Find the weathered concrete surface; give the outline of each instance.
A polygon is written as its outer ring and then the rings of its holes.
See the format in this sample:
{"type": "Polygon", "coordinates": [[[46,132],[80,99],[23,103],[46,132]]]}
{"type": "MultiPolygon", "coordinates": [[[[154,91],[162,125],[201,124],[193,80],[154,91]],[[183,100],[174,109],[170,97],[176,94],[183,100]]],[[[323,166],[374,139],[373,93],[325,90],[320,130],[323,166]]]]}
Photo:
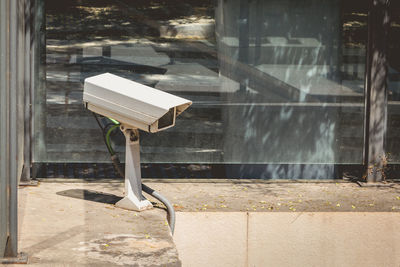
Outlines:
{"type": "MultiPolygon", "coordinates": [[[[183,266],[378,266],[400,266],[400,237],[396,230],[400,225],[400,185],[378,185],[382,187],[360,187],[356,184],[344,182],[276,182],[241,180],[154,180],[144,179],[145,183],[170,199],[178,212],[174,238],[183,266]]],[[[155,203],[155,209],[141,213],[130,212],[116,208],[112,205],[98,202],[115,203],[122,195],[123,181],[84,183],[80,180],[56,179],[52,183],[42,182],[38,188],[25,188],[20,190],[20,250],[29,253],[31,264],[39,266],[74,266],[79,265],[110,266],[120,264],[146,266],[156,265],[179,266],[176,250],[165,222],[165,212],[159,209],[161,203],[155,203]],[[92,191],[111,193],[101,195],[92,191]],[[81,200],[83,195],[87,200],[81,200]]]]}
{"type": "Polygon", "coordinates": [[[159,191],[170,199],[175,205],[176,210],[184,212],[202,211],[200,212],[219,211],[284,212],[288,211],[293,212],[320,212],[327,211],[340,212],[347,211],[364,212],[383,211],[396,212],[400,211],[400,184],[381,184],[369,187],[361,187],[356,184],[342,181],[332,182],[304,182],[286,181],[238,180],[198,180],[194,181],[177,179],[157,183],[156,180],[145,180],[151,187],[159,191]]]}
{"type": "Polygon", "coordinates": [[[42,183],[37,187],[30,187],[20,188],[19,195],[19,226],[20,250],[29,254],[29,265],[40,266],[169,266],[180,266],[180,261],[166,221],[166,211],[157,208],[139,213],[116,208],[111,203],[118,201],[123,194],[121,183],[42,183]]]}
{"type": "Polygon", "coordinates": [[[174,240],[177,246],[183,265],[192,267],[199,266],[216,266],[220,267],[243,266],[247,266],[247,216],[245,212],[214,212],[216,213],[206,212],[202,213],[196,212],[179,212],[177,215],[176,231],[174,235],[174,240]]]}
{"type": "Polygon", "coordinates": [[[356,184],[341,181],[335,182],[289,182],[236,181],[214,182],[197,180],[197,182],[147,183],[152,187],[163,193],[173,201],[178,212],[174,239],[183,265],[192,267],[201,266],[300,266],[400,266],[400,235],[397,230],[400,226],[400,186],[396,184],[391,185],[380,184],[374,187],[360,187],[356,184]]]}
{"type": "Polygon", "coordinates": [[[350,267],[400,266],[400,213],[394,212],[278,212],[179,212],[177,218],[177,226],[174,239],[178,249],[183,266],[197,267],[204,266],[243,266],[260,267],[277,266],[281,267],[292,266],[325,266],[350,267]]]}

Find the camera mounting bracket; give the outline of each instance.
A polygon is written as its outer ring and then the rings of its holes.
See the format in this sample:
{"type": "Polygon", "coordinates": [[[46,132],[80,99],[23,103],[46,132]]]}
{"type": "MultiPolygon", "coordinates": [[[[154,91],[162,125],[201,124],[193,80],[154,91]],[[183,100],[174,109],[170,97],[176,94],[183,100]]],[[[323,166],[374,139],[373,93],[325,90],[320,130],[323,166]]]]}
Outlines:
{"type": "Polygon", "coordinates": [[[116,206],[122,208],[130,210],[140,211],[153,208],[153,207],[150,201],[145,198],[142,193],[141,171],[140,162],[140,145],[139,130],[127,127],[123,124],[121,124],[120,128],[124,135],[126,140],[125,172],[125,197],[121,200],[116,203],[116,206]]]}

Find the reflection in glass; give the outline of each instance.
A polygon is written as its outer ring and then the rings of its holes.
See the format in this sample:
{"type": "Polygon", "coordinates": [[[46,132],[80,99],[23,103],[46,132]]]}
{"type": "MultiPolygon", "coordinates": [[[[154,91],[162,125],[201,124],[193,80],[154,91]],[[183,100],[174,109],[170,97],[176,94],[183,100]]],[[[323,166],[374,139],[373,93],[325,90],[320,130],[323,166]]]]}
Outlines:
{"type": "Polygon", "coordinates": [[[400,163],[400,152],[398,148],[400,147],[399,131],[400,123],[400,41],[400,4],[394,0],[391,3],[390,12],[391,22],[389,30],[389,45],[388,56],[389,66],[388,89],[388,119],[387,126],[386,145],[387,157],[390,163],[400,163]]]}
{"type": "Polygon", "coordinates": [[[220,75],[227,80],[223,88],[226,93],[225,116],[227,120],[224,141],[224,161],[229,162],[316,163],[362,163],[364,81],[367,25],[367,12],[356,5],[355,0],[350,4],[340,1],[227,1],[219,0],[216,19],[219,53],[220,75]]]}
{"type": "MultiPolygon", "coordinates": [[[[109,158],[95,121],[81,104],[83,78],[105,72],[110,72],[193,100],[193,106],[178,119],[175,127],[154,135],[142,134],[142,161],[161,163],[362,163],[365,55],[367,27],[367,12],[362,1],[316,0],[262,0],[150,1],[54,1],[46,0],[46,52],[46,97],[47,109],[46,160],[36,151],[36,161],[73,162],[108,162],[109,158]]],[[[115,132],[113,139],[117,151],[124,151],[123,135],[115,132]]]]}

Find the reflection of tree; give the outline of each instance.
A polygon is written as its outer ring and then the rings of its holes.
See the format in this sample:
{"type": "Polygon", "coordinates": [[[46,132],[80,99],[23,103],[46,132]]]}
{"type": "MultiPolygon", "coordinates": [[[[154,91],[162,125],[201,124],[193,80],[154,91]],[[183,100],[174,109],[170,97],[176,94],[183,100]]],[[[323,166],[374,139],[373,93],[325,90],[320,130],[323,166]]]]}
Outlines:
{"type": "Polygon", "coordinates": [[[389,27],[389,1],[385,0],[376,0],[370,15],[370,31],[371,37],[369,62],[371,67],[368,79],[369,86],[367,96],[367,102],[370,109],[367,113],[366,123],[367,135],[366,146],[367,151],[368,177],[368,181],[380,181],[383,179],[382,172],[384,162],[381,160],[386,156],[385,149],[387,126],[387,76],[388,72],[387,57],[387,39],[389,27]]]}
{"type": "Polygon", "coordinates": [[[157,0],[148,1],[142,0],[138,1],[124,0],[109,1],[101,0],[84,0],[56,1],[46,0],[47,28],[47,33],[49,38],[71,39],[99,39],[103,38],[116,39],[127,39],[130,37],[136,37],[140,38],[147,37],[159,37],[159,29],[151,26],[142,19],[145,18],[160,22],[171,20],[177,20],[184,23],[194,21],[203,18],[211,18],[213,15],[213,6],[211,0],[203,1],[196,1],[192,0],[186,1],[167,0],[169,1],[157,0]],[[140,13],[140,16],[129,16],[126,11],[127,7],[140,13]]]}
{"type": "Polygon", "coordinates": [[[343,40],[346,47],[351,48],[365,48],[365,41],[367,33],[367,13],[359,13],[348,11],[348,13],[343,14],[343,40]]]}
{"type": "Polygon", "coordinates": [[[391,15],[391,22],[388,39],[388,58],[389,68],[388,91],[388,101],[390,101],[388,107],[388,129],[386,145],[387,143],[387,152],[390,152],[389,161],[395,163],[400,163],[400,150],[398,149],[400,146],[399,134],[400,118],[400,110],[398,104],[400,100],[400,1],[392,1],[390,9],[391,15]]]}
{"type": "MultiPolygon", "coordinates": [[[[227,13],[238,13],[228,20],[228,14],[220,15],[225,32],[217,37],[238,37],[238,45],[243,50],[235,54],[236,47],[226,42],[225,49],[230,51],[224,54],[223,47],[220,42],[218,53],[203,44],[192,42],[192,51],[200,47],[209,49],[193,56],[186,52],[185,56],[191,60],[196,57],[219,57],[219,74],[239,83],[242,89],[247,86],[253,90],[223,94],[228,96],[224,104],[240,104],[204,112],[205,116],[202,120],[209,122],[213,112],[223,112],[227,135],[226,139],[225,159],[240,162],[287,162],[304,163],[325,161],[348,163],[357,163],[362,155],[363,101],[362,86],[354,97],[327,94],[318,96],[298,90],[289,80],[299,80],[306,87],[311,84],[311,80],[324,79],[342,86],[344,81],[363,83],[367,32],[368,6],[364,0],[346,1],[342,0],[314,1],[310,0],[302,1],[238,0],[240,8],[227,9],[227,13]],[[287,66],[281,68],[285,75],[282,79],[256,67],[261,64],[287,66]],[[304,66],[309,68],[311,78],[301,74],[304,66]],[[258,8],[266,3],[276,5],[264,9],[258,8]],[[237,24],[247,20],[254,24],[237,24]],[[326,12],[311,12],[314,4],[316,11],[326,12]]],[[[127,40],[144,38],[159,41],[159,26],[163,23],[172,20],[182,23],[192,22],[202,18],[214,18],[214,0],[199,1],[195,0],[80,0],[60,1],[46,0],[48,38],[84,40],[127,40]]],[[[392,40],[390,49],[392,66],[400,69],[399,43],[396,38],[392,40]]],[[[381,120],[371,122],[374,130],[381,133],[384,128],[381,120]]],[[[400,33],[400,21],[396,20],[393,26],[393,37],[400,33]]],[[[171,58],[183,51],[166,51],[171,58]]],[[[378,82],[383,83],[386,76],[372,77],[378,82]]],[[[233,4],[235,0],[220,0],[225,5],[233,4]]],[[[200,142],[205,139],[203,135],[190,141],[200,142]]],[[[182,139],[188,140],[188,134],[182,134],[182,139]]],[[[331,93],[333,87],[327,86],[326,91],[331,93]]],[[[383,104],[376,99],[381,109],[383,104]]],[[[213,137],[212,141],[221,141],[213,137]]]]}
{"type": "Polygon", "coordinates": [[[276,167],[280,164],[345,163],[362,163],[363,142],[363,88],[367,34],[367,11],[361,1],[355,1],[363,7],[349,5],[344,1],[301,1],[301,5],[295,1],[249,1],[249,14],[247,19],[243,18],[242,6],[244,1],[236,0],[227,1],[219,0],[216,21],[218,39],[220,74],[237,82],[239,89],[244,79],[248,79],[247,96],[242,89],[231,95],[227,95],[227,103],[242,103],[224,108],[225,135],[224,140],[224,159],[229,162],[276,163],[275,167],[266,170],[265,177],[301,177],[310,174],[308,178],[332,174],[333,169],[314,168],[303,170],[294,168],[276,167]],[[236,22],[249,24],[246,44],[243,32],[236,22]]]}
{"type": "MultiPolygon", "coordinates": [[[[391,15],[390,13],[391,21],[388,44],[389,45],[388,50],[389,56],[388,56],[390,67],[395,68],[397,72],[400,72],[400,41],[399,43],[400,37],[400,2],[398,1],[393,1],[392,0],[390,9],[391,15]]],[[[398,76],[396,80],[400,80],[398,76]]]]}

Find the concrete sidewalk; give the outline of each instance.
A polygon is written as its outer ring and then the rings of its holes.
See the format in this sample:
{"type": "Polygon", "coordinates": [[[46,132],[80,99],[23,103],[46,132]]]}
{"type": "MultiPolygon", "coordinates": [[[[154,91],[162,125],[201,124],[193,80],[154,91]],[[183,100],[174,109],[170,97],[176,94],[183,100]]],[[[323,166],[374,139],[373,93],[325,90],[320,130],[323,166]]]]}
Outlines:
{"type": "Polygon", "coordinates": [[[38,187],[24,187],[19,189],[19,243],[20,251],[27,253],[29,258],[28,265],[41,266],[181,266],[176,249],[166,219],[166,211],[157,208],[141,213],[115,208],[113,204],[122,196],[123,183],[40,183],[38,187]]]}
{"type": "Polygon", "coordinates": [[[395,234],[400,224],[400,185],[396,184],[373,187],[360,187],[356,184],[343,182],[275,182],[236,180],[144,180],[145,183],[169,198],[178,212],[176,232],[173,241],[166,219],[166,213],[161,204],[148,197],[155,205],[154,209],[139,213],[116,208],[113,204],[123,196],[123,184],[121,180],[86,182],[82,180],[54,179],[45,179],[36,187],[21,187],[19,193],[20,250],[29,254],[29,265],[38,266],[181,266],[177,246],[183,266],[274,266],[267,263],[275,263],[281,266],[296,266],[296,262],[301,262],[309,266],[370,266],[381,263],[385,266],[400,263],[400,241],[395,234]],[[368,265],[365,259],[373,260],[368,265]]]}

